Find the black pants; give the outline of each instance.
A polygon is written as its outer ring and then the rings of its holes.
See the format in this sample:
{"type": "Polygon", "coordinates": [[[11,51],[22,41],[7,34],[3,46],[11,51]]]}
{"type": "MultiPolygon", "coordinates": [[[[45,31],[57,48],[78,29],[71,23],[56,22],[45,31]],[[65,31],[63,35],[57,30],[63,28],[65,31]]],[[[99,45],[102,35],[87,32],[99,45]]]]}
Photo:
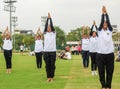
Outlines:
{"type": "Polygon", "coordinates": [[[4,50],[4,54],[6,65],[6,69],[11,69],[12,67],[12,61],[11,63],[12,57],[12,50],[4,50]]]}
{"type": "Polygon", "coordinates": [[[74,51],[70,51],[72,52],[72,55],[74,55],[74,51]]]}
{"type": "Polygon", "coordinates": [[[41,68],[42,66],[42,52],[38,52],[40,53],[35,53],[36,59],[37,68],[41,68]]]}
{"type": "Polygon", "coordinates": [[[89,66],[89,51],[86,51],[82,50],[82,53],[83,65],[85,68],[89,66]]]}
{"type": "Polygon", "coordinates": [[[55,66],[56,56],[56,52],[44,52],[44,59],[46,66],[47,78],[53,78],[55,74],[55,66]]]}
{"type": "Polygon", "coordinates": [[[75,55],[78,55],[78,51],[76,49],[74,52],[75,55]]]}
{"type": "Polygon", "coordinates": [[[100,81],[102,86],[102,88],[111,88],[112,78],[114,70],[114,53],[110,53],[112,54],[97,54],[97,62],[99,74],[100,81]]]}
{"type": "Polygon", "coordinates": [[[97,70],[97,68],[96,57],[97,53],[92,53],[91,51],[90,55],[91,59],[91,69],[92,71],[97,70]]]}

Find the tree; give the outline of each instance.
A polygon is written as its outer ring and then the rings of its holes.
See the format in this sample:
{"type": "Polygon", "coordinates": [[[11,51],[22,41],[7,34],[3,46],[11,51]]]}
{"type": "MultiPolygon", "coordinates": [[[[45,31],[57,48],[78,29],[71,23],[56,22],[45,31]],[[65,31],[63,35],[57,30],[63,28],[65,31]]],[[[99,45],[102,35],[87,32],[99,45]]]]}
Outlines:
{"type": "Polygon", "coordinates": [[[0,37],[0,48],[2,48],[3,40],[1,34],[0,37]]]}
{"type": "Polygon", "coordinates": [[[56,39],[57,49],[64,49],[65,43],[66,45],[65,33],[59,26],[55,26],[55,29],[57,34],[56,35],[56,39]]]}
{"type": "Polygon", "coordinates": [[[67,41],[79,41],[81,38],[81,34],[82,28],[75,28],[77,29],[73,30],[69,33],[68,34],[66,38],[67,41]]]}
{"type": "Polygon", "coordinates": [[[14,36],[15,36],[15,45],[14,45],[16,50],[17,50],[21,49],[19,47],[21,43],[24,43],[22,42],[24,35],[18,34],[15,35],[14,34],[12,38],[13,38],[13,44],[14,42],[14,36]]]}
{"type": "Polygon", "coordinates": [[[29,35],[25,35],[23,38],[22,42],[31,50],[33,51],[34,49],[33,44],[34,46],[34,37],[29,35]]]}
{"type": "Polygon", "coordinates": [[[66,38],[67,41],[79,41],[83,38],[82,37],[83,32],[85,34],[89,34],[90,30],[91,29],[87,26],[88,27],[83,27],[77,28],[73,30],[71,30],[70,34],[69,32],[66,38]]]}
{"type": "MultiPolygon", "coordinates": [[[[22,44],[26,45],[24,46],[30,49],[30,50],[34,50],[34,46],[33,48],[34,44],[34,37],[30,35],[26,35],[16,34],[15,36],[15,49],[18,50],[20,49],[20,45],[22,44]]],[[[14,44],[14,34],[12,38],[13,38],[13,42],[14,44]]],[[[13,46],[14,46],[14,45],[13,45],[13,46]]]]}

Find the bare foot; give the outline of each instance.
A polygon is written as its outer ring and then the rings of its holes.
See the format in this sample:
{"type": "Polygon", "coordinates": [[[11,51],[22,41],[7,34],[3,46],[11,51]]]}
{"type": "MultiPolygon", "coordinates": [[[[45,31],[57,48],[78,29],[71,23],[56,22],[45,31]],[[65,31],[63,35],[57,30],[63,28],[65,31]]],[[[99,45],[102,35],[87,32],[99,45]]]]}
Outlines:
{"type": "Polygon", "coordinates": [[[107,88],[103,88],[101,89],[105,89],[107,88]]]}
{"type": "Polygon", "coordinates": [[[51,82],[51,78],[49,78],[48,77],[47,82],[51,82]]]}
{"type": "Polygon", "coordinates": [[[53,78],[51,78],[51,82],[53,82],[53,78]]]}
{"type": "Polygon", "coordinates": [[[11,69],[8,69],[8,73],[11,74],[11,69]]]}

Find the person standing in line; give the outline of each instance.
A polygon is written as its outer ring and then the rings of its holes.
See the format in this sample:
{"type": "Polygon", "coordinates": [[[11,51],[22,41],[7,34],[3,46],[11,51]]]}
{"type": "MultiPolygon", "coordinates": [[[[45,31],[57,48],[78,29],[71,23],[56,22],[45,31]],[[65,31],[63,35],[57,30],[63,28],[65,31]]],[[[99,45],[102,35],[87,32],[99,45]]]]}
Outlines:
{"type": "Polygon", "coordinates": [[[90,41],[89,45],[90,43],[89,48],[91,60],[91,67],[92,75],[97,75],[97,71],[95,70],[97,70],[97,66],[96,59],[97,51],[98,47],[97,49],[98,45],[97,47],[98,43],[97,31],[97,27],[95,21],[94,21],[91,29],[90,36],[90,41]],[[95,31],[94,29],[95,27],[95,31]]]}
{"type": "Polygon", "coordinates": [[[35,38],[35,51],[36,61],[37,67],[39,70],[42,66],[42,59],[43,45],[42,34],[40,30],[40,28],[38,28],[35,38]]]}
{"type": "Polygon", "coordinates": [[[98,67],[99,75],[100,82],[102,86],[102,89],[111,89],[112,77],[113,77],[114,67],[114,47],[112,37],[112,31],[113,29],[110,23],[109,17],[105,6],[103,6],[102,11],[102,15],[101,22],[100,26],[98,30],[98,47],[97,54],[98,52],[97,57],[97,63],[98,67]]]}
{"type": "Polygon", "coordinates": [[[7,68],[6,73],[9,74],[11,73],[12,65],[12,42],[10,32],[8,31],[8,27],[7,27],[3,34],[3,37],[4,41],[3,39],[4,44],[3,42],[4,55],[5,60],[6,64],[6,70],[7,68]]]}
{"type": "Polygon", "coordinates": [[[44,33],[44,59],[46,67],[47,79],[48,77],[47,81],[49,82],[52,82],[55,75],[55,70],[56,66],[55,68],[56,56],[56,34],[52,21],[52,17],[51,19],[50,13],[48,13],[48,17],[46,23],[44,33]]]}
{"type": "Polygon", "coordinates": [[[83,33],[82,42],[82,52],[83,66],[84,68],[88,68],[89,64],[89,36],[88,35],[83,33]]]}

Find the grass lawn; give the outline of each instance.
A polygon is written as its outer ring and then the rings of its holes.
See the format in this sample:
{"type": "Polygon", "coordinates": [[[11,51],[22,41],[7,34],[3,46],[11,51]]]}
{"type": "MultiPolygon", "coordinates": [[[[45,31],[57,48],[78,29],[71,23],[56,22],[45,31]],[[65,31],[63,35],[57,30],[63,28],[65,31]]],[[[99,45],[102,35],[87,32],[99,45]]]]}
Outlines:
{"type": "MultiPolygon", "coordinates": [[[[82,64],[81,56],[73,56],[72,60],[59,60],[59,58],[56,62],[56,75],[54,81],[54,82],[49,83],[45,81],[47,80],[46,78],[45,65],[43,60],[42,70],[41,68],[40,70],[36,68],[35,56],[30,56],[24,55],[26,56],[21,56],[18,54],[13,54],[13,56],[12,60],[13,66],[12,73],[10,74],[6,74],[4,57],[3,54],[0,54],[0,89],[101,89],[100,82],[99,84],[98,76],[91,76],[90,66],[89,65],[89,69],[83,69],[82,64]]],[[[112,89],[120,89],[120,63],[115,63],[115,69],[113,81],[112,85],[112,89]]]]}

